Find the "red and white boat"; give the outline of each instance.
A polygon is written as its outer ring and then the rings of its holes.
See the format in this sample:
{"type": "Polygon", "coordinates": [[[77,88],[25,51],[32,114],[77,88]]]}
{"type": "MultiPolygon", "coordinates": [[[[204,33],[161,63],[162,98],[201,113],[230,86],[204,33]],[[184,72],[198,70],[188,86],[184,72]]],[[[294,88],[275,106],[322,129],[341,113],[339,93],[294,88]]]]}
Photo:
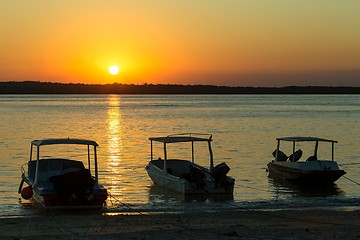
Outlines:
{"type": "Polygon", "coordinates": [[[275,159],[267,164],[270,178],[289,181],[300,184],[332,184],[347,172],[340,170],[338,165],[334,158],[334,146],[337,141],[322,138],[312,137],[286,137],[282,138],[277,138],[277,149],[272,153],[275,159]],[[301,148],[295,152],[296,144],[300,142],[310,142],[315,143],[314,153],[304,161],[299,160],[303,156],[301,148]],[[318,159],[318,147],[320,142],[331,143],[331,160],[322,160],[318,159]],[[280,151],[280,145],[281,141],[285,141],[292,142],[292,146],[291,155],[288,157],[284,152],[280,151]]]}
{"type": "Polygon", "coordinates": [[[35,140],[31,142],[30,159],[22,168],[22,180],[18,191],[24,199],[28,199],[32,198],[46,207],[103,207],[108,196],[107,191],[103,186],[98,183],[98,174],[97,155],[96,148],[98,145],[95,141],[80,139],[61,138],[59,139],[53,139],[35,140]],[[46,145],[83,145],[87,146],[87,169],[82,161],[59,158],[40,158],[40,147],[46,145]],[[24,181],[29,185],[23,188],[24,181]],[[32,152],[34,147],[36,147],[36,151],[32,152]],[[33,160],[33,154],[37,156],[33,160]],[[90,150],[90,145],[93,149],[93,151],[90,150]],[[93,157],[91,160],[91,151],[93,157]]]}

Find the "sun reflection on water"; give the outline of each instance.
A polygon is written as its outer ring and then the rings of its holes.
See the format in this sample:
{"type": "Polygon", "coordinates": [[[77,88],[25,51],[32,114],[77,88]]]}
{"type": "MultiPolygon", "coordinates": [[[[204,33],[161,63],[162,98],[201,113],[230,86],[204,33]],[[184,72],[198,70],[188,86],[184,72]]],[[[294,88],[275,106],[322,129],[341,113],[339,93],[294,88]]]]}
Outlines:
{"type": "Polygon", "coordinates": [[[113,195],[118,195],[126,189],[120,188],[118,187],[122,185],[121,182],[123,181],[121,171],[122,173],[122,164],[121,166],[123,145],[122,132],[121,116],[120,105],[120,97],[116,95],[109,95],[107,101],[108,99],[107,120],[107,137],[108,145],[107,149],[108,153],[107,170],[108,173],[107,178],[107,185],[110,185],[111,189],[110,190],[113,195]]]}

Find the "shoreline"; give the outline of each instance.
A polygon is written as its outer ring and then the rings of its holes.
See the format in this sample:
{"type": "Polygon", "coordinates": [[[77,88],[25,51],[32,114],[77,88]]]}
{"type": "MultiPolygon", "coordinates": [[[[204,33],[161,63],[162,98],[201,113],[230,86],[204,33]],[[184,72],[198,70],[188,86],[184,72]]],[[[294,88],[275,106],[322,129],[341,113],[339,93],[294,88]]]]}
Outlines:
{"type": "Polygon", "coordinates": [[[13,81],[8,81],[6,82],[0,82],[0,94],[141,94],[139,95],[146,94],[360,94],[360,87],[352,86],[295,86],[273,87],[251,87],[229,86],[207,85],[192,85],[170,84],[144,84],[140,85],[115,83],[111,84],[91,84],[69,83],[48,82],[30,81],[23,81],[19,82],[13,81]]]}
{"type": "Polygon", "coordinates": [[[17,217],[0,217],[0,239],[109,239],[205,239],[209,240],[214,239],[319,239],[360,239],[360,210],[346,211],[327,209],[307,209],[305,210],[286,210],[264,211],[244,210],[213,212],[167,213],[136,213],[129,214],[118,212],[82,214],[63,214],[59,211],[49,212],[43,214],[17,217]]]}

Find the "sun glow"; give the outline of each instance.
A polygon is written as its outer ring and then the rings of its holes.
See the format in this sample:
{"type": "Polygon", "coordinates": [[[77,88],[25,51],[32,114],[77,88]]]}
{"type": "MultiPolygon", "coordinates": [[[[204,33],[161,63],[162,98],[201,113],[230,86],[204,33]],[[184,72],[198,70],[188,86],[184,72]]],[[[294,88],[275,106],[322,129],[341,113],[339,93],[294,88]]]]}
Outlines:
{"type": "Polygon", "coordinates": [[[113,75],[115,75],[119,72],[119,68],[117,66],[113,65],[109,68],[109,72],[113,75]]]}

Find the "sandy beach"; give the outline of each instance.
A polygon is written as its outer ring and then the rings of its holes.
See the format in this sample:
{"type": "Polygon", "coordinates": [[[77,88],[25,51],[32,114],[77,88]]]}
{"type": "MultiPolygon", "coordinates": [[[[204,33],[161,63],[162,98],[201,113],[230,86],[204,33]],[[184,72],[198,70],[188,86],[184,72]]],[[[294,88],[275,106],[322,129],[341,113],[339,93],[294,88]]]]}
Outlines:
{"type": "Polygon", "coordinates": [[[45,239],[142,239],[146,240],[155,239],[259,239],[360,239],[360,211],[348,211],[313,209],[311,210],[252,211],[245,210],[226,212],[179,213],[135,214],[104,213],[94,214],[62,214],[58,212],[53,212],[41,215],[16,217],[6,217],[0,218],[0,238],[16,240],[45,239]]]}

